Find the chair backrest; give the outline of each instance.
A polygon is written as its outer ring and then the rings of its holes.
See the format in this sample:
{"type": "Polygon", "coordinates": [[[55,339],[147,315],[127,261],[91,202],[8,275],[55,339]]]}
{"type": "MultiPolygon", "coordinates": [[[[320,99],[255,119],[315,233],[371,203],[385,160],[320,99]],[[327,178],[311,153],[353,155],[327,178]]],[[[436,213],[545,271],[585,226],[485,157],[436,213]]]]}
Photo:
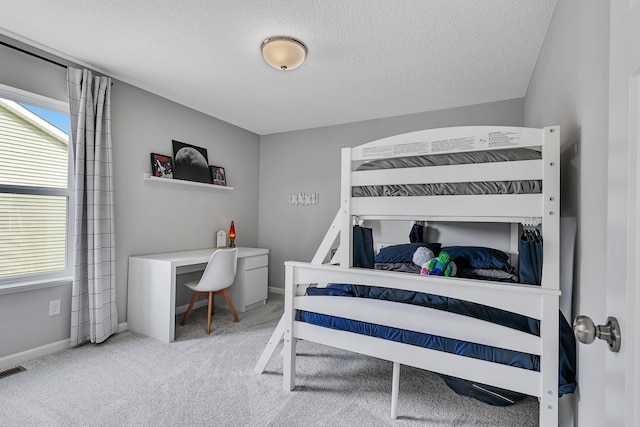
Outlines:
{"type": "Polygon", "coordinates": [[[198,284],[194,289],[196,291],[208,292],[217,291],[229,287],[234,281],[237,268],[237,258],[238,248],[230,248],[228,249],[217,249],[212,255],[198,284]]]}

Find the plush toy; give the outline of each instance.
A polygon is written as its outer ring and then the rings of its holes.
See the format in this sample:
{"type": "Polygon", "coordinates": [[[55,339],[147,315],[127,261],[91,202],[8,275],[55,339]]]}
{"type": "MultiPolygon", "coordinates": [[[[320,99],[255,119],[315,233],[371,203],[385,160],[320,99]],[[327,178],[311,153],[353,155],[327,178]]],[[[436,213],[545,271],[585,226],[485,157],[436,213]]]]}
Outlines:
{"type": "Polygon", "coordinates": [[[439,275],[449,277],[455,275],[457,269],[455,263],[452,261],[449,253],[445,251],[442,251],[437,258],[432,258],[429,262],[422,265],[421,274],[426,275],[439,275]]]}
{"type": "Polygon", "coordinates": [[[413,255],[413,262],[418,266],[422,267],[422,265],[426,263],[435,256],[432,250],[427,247],[418,247],[413,255]]]}

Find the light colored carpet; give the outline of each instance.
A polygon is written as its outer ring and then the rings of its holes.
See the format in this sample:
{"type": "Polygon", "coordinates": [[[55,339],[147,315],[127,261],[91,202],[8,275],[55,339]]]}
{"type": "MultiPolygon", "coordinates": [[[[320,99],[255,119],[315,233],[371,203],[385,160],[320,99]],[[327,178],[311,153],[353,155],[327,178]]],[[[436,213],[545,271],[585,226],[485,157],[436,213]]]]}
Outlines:
{"type": "Polygon", "coordinates": [[[398,420],[390,420],[392,363],[304,341],[298,343],[297,386],[294,392],[282,391],[282,358],[279,347],[263,375],[254,374],[253,368],[281,315],[283,307],[281,298],[274,296],[267,304],[240,315],[240,323],[233,323],[229,310],[217,309],[210,337],[205,335],[206,308],[195,310],[185,327],[176,326],[176,342],[168,344],[128,331],[119,333],[101,345],[86,345],[29,361],[23,364],[27,371],[0,380],[0,426],[11,426],[330,426],[538,426],[538,401],[532,397],[510,407],[493,407],[473,399],[456,395],[436,374],[403,366],[401,372],[398,420]]]}

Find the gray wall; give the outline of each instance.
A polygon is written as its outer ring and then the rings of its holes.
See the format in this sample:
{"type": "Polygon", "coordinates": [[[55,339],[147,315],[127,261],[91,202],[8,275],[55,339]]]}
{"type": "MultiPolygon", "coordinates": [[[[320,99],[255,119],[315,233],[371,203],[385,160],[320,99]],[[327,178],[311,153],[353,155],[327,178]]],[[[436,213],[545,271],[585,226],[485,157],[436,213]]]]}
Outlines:
{"type": "MultiPolygon", "coordinates": [[[[430,128],[467,125],[501,125],[522,126],[524,118],[524,103],[522,98],[491,103],[320,128],[261,136],[260,169],[260,191],[259,246],[271,249],[269,285],[274,288],[284,288],[284,262],[290,260],[310,262],[338,210],[340,187],[340,155],[342,147],[351,147],[392,135],[430,128]],[[288,195],[293,192],[320,193],[320,204],[308,206],[293,206],[288,204],[288,195]]],[[[408,236],[409,227],[405,224],[393,227],[408,236]]],[[[397,233],[387,232],[383,239],[397,239],[397,233]]]]}
{"type": "MultiPolygon", "coordinates": [[[[565,216],[577,216],[579,227],[577,238],[573,313],[590,315],[593,319],[607,319],[604,310],[606,275],[606,204],[608,120],[609,2],[586,2],[575,0],[559,0],[557,7],[525,98],[525,126],[538,127],[556,124],[561,126],[562,157],[561,214],[565,216]]],[[[592,402],[604,402],[604,361],[606,346],[578,346],[578,403],[576,425],[605,425],[604,412],[598,405],[580,405],[579,401],[592,402]]]]}
{"type": "MultiPolygon", "coordinates": [[[[228,229],[231,220],[235,220],[238,246],[256,246],[258,241],[259,136],[116,80],[112,94],[112,136],[113,140],[116,237],[116,272],[118,319],[121,323],[126,321],[127,299],[127,260],[130,255],[187,249],[211,247],[215,244],[215,234],[218,229],[228,229]],[[226,191],[204,188],[165,185],[144,181],[142,175],[150,169],[149,152],[172,154],[172,139],[207,148],[210,163],[225,167],[229,183],[236,190],[226,191]]],[[[60,341],[69,338],[70,284],[55,287],[0,295],[0,358],[60,341]],[[62,299],[62,315],[48,317],[48,306],[51,299],[62,299]]],[[[66,101],[66,70],[0,45],[0,83],[57,99],[66,101]]]]}
{"type": "MultiPolygon", "coordinates": [[[[48,288],[0,295],[0,357],[51,344],[70,337],[70,306],[71,286],[69,282],[48,288]],[[61,299],[61,315],[49,317],[49,301],[61,299]]],[[[58,100],[67,101],[66,70],[53,64],[17,52],[0,45],[0,83],[58,100]]],[[[11,41],[1,36],[0,40],[11,41]]]]}
{"type": "Polygon", "coordinates": [[[256,246],[258,241],[258,209],[259,137],[252,133],[118,81],[113,87],[112,100],[112,126],[115,164],[114,177],[115,202],[118,306],[120,323],[126,320],[127,258],[131,255],[214,247],[216,243],[216,232],[221,229],[228,231],[231,220],[235,221],[237,246],[256,246]],[[142,175],[150,169],[149,152],[172,155],[172,139],[206,148],[210,164],[225,167],[229,186],[233,187],[234,191],[185,186],[143,181],[142,175]]]}

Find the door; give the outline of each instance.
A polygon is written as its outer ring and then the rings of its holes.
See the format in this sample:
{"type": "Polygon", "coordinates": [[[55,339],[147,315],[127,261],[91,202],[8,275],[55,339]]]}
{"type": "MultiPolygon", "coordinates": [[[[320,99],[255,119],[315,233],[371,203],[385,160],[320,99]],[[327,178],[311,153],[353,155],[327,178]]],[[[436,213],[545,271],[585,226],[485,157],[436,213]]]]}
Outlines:
{"type": "MultiPolygon", "coordinates": [[[[640,112],[638,106],[640,100],[640,0],[611,0],[610,19],[609,120],[607,242],[607,289],[606,314],[618,318],[622,335],[622,345],[619,353],[607,352],[605,359],[605,417],[607,426],[639,426],[640,420],[636,407],[640,394],[639,370],[633,364],[640,355],[638,351],[638,334],[637,321],[639,308],[638,266],[636,261],[640,253],[638,246],[638,231],[640,227],[639,211],[637,206],[640,187],[638,175],[638,139],[640,123],[640,112]]],[[[599,319],[601,324],[607,319],[599,319]]]]}

